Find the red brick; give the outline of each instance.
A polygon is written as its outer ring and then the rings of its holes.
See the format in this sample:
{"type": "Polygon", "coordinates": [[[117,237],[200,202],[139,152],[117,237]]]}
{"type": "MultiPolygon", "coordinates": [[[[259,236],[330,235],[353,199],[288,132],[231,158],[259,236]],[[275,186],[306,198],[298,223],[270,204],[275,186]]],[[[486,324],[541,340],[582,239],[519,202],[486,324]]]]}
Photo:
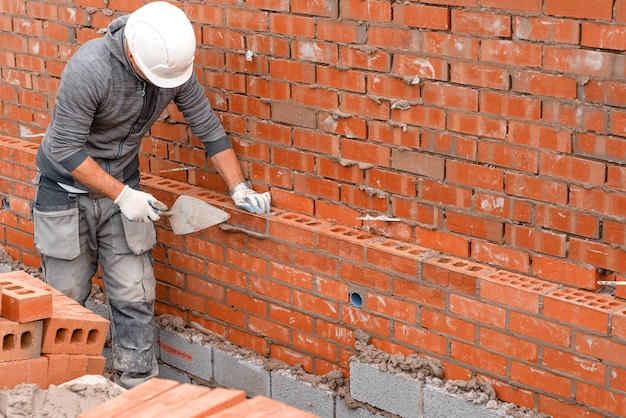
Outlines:
{"type": "MultiPolygon", "coordinates": [[[[417,351],[422,351],[424,350],[444,356],[448,351],[448,347],[447,338],[439,334],[423,328],[422,326],[416,326],[405,324],[400,322],[396,322],[394,332],[397,342],[407,344],[412,347],[417,351]]],[[[382,350],[396,352],[401,348],[397,344],[385,342],[380,342],[382,350]]]]}
{"type": "Polygon", "coordinates": [[[450,69],[450,81],[461,84],[482,87],[486,87],[499,90],[508,90],[510,87],[510,78],[509,71],[500,67],[484,64],[452,61],[450,69]]]}
{"type": "Polygon", "coordinates": [[[11,320],[22,323],[49,318],[52,313],[52,293],[44,289],[31,286],[17,279],[5,278],[4,275],[0,275],[0,286],[2,286],[2,299],[1,308],[2,316],[11,320]]]}
{"type": "Polygon", "coordinates": [[[466,237],[459,236],[444,231],[417,226],[416,225],[414,232],[415,240],[416,244],[459,257],[468,258],[470,252],[469,239],[466,237]]]}
{"type": "Polygon", "coordinates": [[[538,314],[543,300],[542,296],[550,291],[558,288],[558,285],[534,278],[505,271],[498,271],[480,278],[480,296],[485,299],[493,301],[509,307],[531,312],[538,314]]]}
{"type": "Polygon", "coordinates": [[[149,418],[158,416],[167,417],[188,417],[200,416],[203,412],[203,405],[196,405],[196,399],[199,399],[212,392],[208,387],[184,383],[174,387],[167,391],[162,393],[157,397],[149,401],[132,406],[126,411],[116,415],[116,417],[123,418],[149,418]],[[179,411],[180,407],[186,407],[189,411],[189,415],[184,415],[179,411]]]}
{"type": "Polygon", "coordinates": [[[586,381],[600,385],[604,385],[607,372],[607,366],[596,359],[585,358],[568,352],[555,349],[548,347],[544,347],[542,351],[542,358],[541,363],[551,370],[563,372],[565,374],[577,377],[586,381]]]}
{"type": "Polygon", "coordinates": [[[153,378],[92,409],[81,414],[78,418],[97,418],[118,416],[123,413],[127,412],[131,408],[153,401],[171,389],[181,385],[181,383],[171,380],[157,378],[153,378]]]}
{"type": "Polygon", "coordinates": [[[55,297],[53,301],[53,312],[50,318],[43,321],[43,341],[41,349],[43,353],[61,354],[72,354],[101,355],[105,344],[109,328],[109,321],[72,301],[68,301],[67,298],[55,297]]]}
{"type": "Polygon", "coordinates": [[[464,340],[468,342],[473,342],[476,338],[476,324],[461,318],[457,318],[438,311],[422,308],[421,311],[421,325],[432,331],[464,340]]]}
{"type": "Polygon", "coordinates": [[[622,340],[606,338],[606,335],[587,334],[579,330],[575,335],[575,341],[573,347],[575,352],[592,358],[603,360],[607,363],[615,364],[621,367],[626,366],[626,356],[620,355],[626,352],[626,345],[622,340]]]}
{"type": "Polygon", "coordinates": [[[393,10],[393,17],[394,23],[422,29],[449,30],[451,25],[450,20],[450,10],[446,7],[440,7],[425,5],[415,5],[397,4],[393,10]]]}
{"type": "Polygon", "coordinates": [[[544,5],[544,9],[545,13],[551,15],[587,19],[612,20],[613,0],[596,0],[592,2],[585,0],[545,0],[544,5]]]}
{"type": "Polygon", "coordinates": [[[450,294],[450,312],[460,316],[468,320],[473,320],[479,323],[486,324],[500,328],[505,328],[507,312],[505,308],[490,304],[486,301],[478,300],[477,299],[454,294],[450,294]]]}
{"type": "Polygon", "coordinates": [[[488,266],[470,262],[465,260],[447,256],[436,256],[425,260],[422,264],[421,275],[422,280],[444,287],[472,295],[477,294],[479,277],[496,272],[494,268],[488,266]]]}
{"type": "Polygon", "coordinates": [[[70,360],[71,356],[64,354],[43,354],[42,357],[45,357],[48,361],[48,369],[47,371],[49,384],[59,385],[69,380],[67,377],[70,364],[70,360]]]}
{"type": "Polygon", "coordinates": [[[2,345],[0,352],[0,362],[38,358],[41,354],[42,338],[42,331],[43,323],[41,320],[21,324],[5,318],[0,318],[0,341],[2,345]]]}
{"type": "MultiPolygon", "coordinates": [[[[190,417],[209,416],[236,405],[246,400],[245,392],[238,390],[232,390],[221,388],[217,388],[197,398],[194,398],[192,402],[182,405],[177,405],[177,407],[173,412],[173,417],[190,417]],[[202,415],[198,415],[198,412],[202,412],[202,415]]],[[[160,411],[157,409],[157,415],[161,416],[160,411]]]]}
{"type": "Polygon", "coordinates": [[[491,373],[502,376],[506,375],[507,371],[507,358],[483,349],[477,346],[472,345],[453,340],[450,349],[450,355],[453,360],[460,361],[477,369],[485,370],[491,373]]]}
{"type": "MultiPolygon", "coordinates": [[[[626,410],[626,396],[622,393],[607,390],[603,387],[588,384],[584,382],[577,382],[575,400],[581,404],[605,411],[607,411],[616,416],[622,416],[626,410]]],[[[611,416],[608,414],[604,414],[601,416],[611,416]]]]}
{"type": "Polygon", "coordinates": [[[512,361],[510,368],[510,378],[515,382],[517,382],[540,389],[540,390],[555,394],[565,398],[569,397],[572,389],[572,379],[553,373],[547,369],[512,361]]]}
{"type": "Polygon", "coordinates": [[[248,417],[279,418],[283,418],[287,416],[291,418],[315,418],[314,414],[302,411],[281,402],[262,396],[256,396],[211,416],[215,418],[243,418],[248,417]]]}
{"type": "Polygon", "coordinates": [[[479,12],[471,10],[455,9],[452,12],[452,31],[456,33],[467,34],[474,36],[502,37],[507,38],[511,36],[511,16],[507,14],[497,14],[489,10],[479,12]]]}
{"type": "MultiPolygon", "coordinates": [[[[542,16],[534,17],[516,16],[514,20],[514,36],[520,39],[535,41],[542,41],[550,43],[578,44],[580,37],[580,22],[569,19],[561,19],[542,16]]],[[[614,25],[612,28],[616,29],[614,25]]]]}
{"type": "Polygon", "coordinates": [[[539,345],[534,342],[528,341],[510,334],[489,329],[485,327],[481,327],[478,341],[481,347],[494,352],[532,363],[534,363],[538,360],[539,345]]]}
{"type": "Polygon", "coordinates": [[[607,334],[610,332],[609,323],[610,312],[626,308],[626,303],[621,303],[610,298],[587,291],[568,289],[560,289],[547,294],[544,299],[544,307],[543,312],[546,317],[555,319],[567,324],[583,327],[600,333],[607,334]]]}
{"type": "Polygon", "coordinates": [[[35,384],[44,390],[48,387],[47,372],[48,362],[45,357],[39,357],[34,359],[11,361],[13,362],[0,363],[0,387],[8,389],[14,389],[17,385],[24,384],[35,384]]]}
{"type": "Polygon", "coordinates": [[[448,211],[447,214],[446,225],[448,230],[471,236],[499,242],[502,240],[504,230],[502,221],[490,219],[477,216],[467,213],[448,211]]]}
{"type": "Polygon", "coordinates": [[[556,417],[562,417],[567,418],[571,417],[584,418],[604,418],[604,416],[593,411],[586,405],[582,403],[574,404],[566,404],[562,399],[546,396],[540,393],[538,404],[539,405],[538,409],[549,416],[556,417]]]}

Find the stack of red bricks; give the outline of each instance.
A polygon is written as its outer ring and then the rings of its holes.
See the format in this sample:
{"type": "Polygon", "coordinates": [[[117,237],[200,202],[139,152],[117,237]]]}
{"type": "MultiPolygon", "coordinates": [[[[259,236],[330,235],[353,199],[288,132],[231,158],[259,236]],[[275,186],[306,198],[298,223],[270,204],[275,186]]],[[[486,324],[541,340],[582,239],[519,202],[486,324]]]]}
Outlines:
{"type": "Polygon", "coordinates": [[[314,418],[315,415],[298,409],[276,400],[262,396],[257,396],[247,399],[244,391],[221,388],[213,389],[206,387],[157,378],[152,378],[144,383],[80,415],[79,418],[100,418],[105,417],[128,418],[198,418],[202,417],[221,418],[314,418]]]}
{"type": "Polygon", "coordinates": [[[94,313],[52,288],[42,281],[22,271],[15,271],[0,274],[0,287],[2,296],[0,302],[0,389],[12,389],[19,384],[35,384],[45,390],[52,384],[57,385],[87,374],[103,374],[106,358],[101,355],[109,329],[109,321],[94,313]]]}

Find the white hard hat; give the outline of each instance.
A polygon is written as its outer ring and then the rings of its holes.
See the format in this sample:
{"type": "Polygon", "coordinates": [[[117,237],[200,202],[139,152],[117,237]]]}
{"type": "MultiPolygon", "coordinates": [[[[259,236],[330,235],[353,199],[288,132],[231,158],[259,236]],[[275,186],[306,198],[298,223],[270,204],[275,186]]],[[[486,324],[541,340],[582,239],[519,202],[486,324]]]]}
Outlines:
{"type": "Polygon", "coordinates": [[[169,3],[162,1],[156,1],[143,6],[130,14],[126,24],[124,35],[133,58],[136,64],[150,82],[159,87],[168,88],[173,88],[181,85],[189,79],[193,70],[193,63],[196,46],[196,40],[193,28],[185,13],[179,8],[169,3]]]}

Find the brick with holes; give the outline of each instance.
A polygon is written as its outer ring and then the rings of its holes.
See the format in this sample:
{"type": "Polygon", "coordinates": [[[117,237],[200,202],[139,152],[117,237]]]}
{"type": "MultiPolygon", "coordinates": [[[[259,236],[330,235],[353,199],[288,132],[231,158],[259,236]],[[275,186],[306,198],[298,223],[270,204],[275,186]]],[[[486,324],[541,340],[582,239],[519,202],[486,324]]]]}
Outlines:
{"type": "Polygon", "coordinates": [[[47,354],[70,354],[101,355],[107,336],[110,322],[68,298],[56,295],[53,299],[53,310],[50,318],[43,320],[43,338],[41,352],[47,354]]]}
{"type": "Polygon", "coordinates": [[[6,318],[0,318],[0,362],[31,359],[39,357],[41,353],[42,337],[42,331],[43,321],[34,321],[26,323],[19,323],[6,318]]]}

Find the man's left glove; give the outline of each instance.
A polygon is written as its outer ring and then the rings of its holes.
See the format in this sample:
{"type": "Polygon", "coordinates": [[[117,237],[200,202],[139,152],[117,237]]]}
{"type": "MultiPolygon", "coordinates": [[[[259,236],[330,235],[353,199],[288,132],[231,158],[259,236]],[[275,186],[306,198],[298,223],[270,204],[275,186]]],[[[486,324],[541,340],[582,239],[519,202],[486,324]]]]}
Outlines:
{"type": "Polygon", "coordinates": [[[270,212],[271,197],[269,192],[259,193],[253,190],[248,182],[242,182],[235,186],[231,191],[231,197],[237,208],[245,210],[249,212],[258,214],[270,212]]]}

